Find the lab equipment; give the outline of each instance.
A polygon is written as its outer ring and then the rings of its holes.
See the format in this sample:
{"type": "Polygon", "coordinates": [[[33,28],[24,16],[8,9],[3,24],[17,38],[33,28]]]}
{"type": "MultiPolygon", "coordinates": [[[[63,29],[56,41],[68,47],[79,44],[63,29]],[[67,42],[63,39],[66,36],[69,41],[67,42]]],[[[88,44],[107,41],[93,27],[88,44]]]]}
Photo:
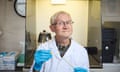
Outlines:
{"type": "Polygon", "coordinates": [[[43,32],[40,32],[38,39],[39,44],[40,43],[43,43],[49,40],[51,40],[51,34],[47,32],[45,31],[47,30],[43,30],[43,32]]]}
{"type": "Polygon", "coordinates": [[[20,53],[16,51],[12,51],[8,52],[4,51],[5,52],[0,52],[0,72],[3,70],[8,70],[6,71],[11,70],[15,70],[16,68],[17,61],[19,54],[20,53]]]}

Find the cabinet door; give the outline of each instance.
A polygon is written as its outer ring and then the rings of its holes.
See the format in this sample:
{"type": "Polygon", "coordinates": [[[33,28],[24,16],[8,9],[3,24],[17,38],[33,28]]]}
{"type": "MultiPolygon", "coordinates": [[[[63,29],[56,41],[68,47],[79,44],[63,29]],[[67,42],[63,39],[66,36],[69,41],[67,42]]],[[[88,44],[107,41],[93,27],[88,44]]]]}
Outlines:
{"type": "Polygon", "coordinates": [[[106,29],[102,29],[102,62],[113,62],[113,58],[115,51],[116,45],[115,38],[116,40],[115,29],[108,28],[106,29]]]}

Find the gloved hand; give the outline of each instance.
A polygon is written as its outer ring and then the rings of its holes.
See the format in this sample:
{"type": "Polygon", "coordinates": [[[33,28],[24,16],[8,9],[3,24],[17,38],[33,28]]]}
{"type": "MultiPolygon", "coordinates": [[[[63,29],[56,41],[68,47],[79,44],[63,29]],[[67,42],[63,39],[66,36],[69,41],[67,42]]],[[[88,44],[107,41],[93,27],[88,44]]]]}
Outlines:
{"type": "Polygon", "coordinates": [[[34,66],[34,70],[39,71],[41,68],[43,63],[50,59],[52,56],[50,50],[39,50],[35,52],[34,57],[35,62],[34,66]]]}
{"type": "Polygon", "coordinates": [[[79,67],[75,67],[74,70],[74,72],[88,72],[87,69],[79,67]]]}

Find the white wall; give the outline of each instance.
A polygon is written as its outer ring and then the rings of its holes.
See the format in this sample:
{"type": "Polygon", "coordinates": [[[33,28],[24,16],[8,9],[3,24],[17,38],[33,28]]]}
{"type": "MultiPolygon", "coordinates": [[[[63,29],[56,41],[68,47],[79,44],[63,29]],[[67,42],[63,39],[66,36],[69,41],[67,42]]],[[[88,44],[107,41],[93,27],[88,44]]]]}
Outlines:
{"type": "Polygon", "coordinates": [[[62,10],[66,11],[70,13],[72,17],[74,22],[75,22],[73,25],[73,29],[74,29],[72,37],[84,46],[88,45],[87,44],[87,33],[88,17],[88,0],[67,0],[65,4],[61,5],[52,5],[50,1],[51,0],[36,0],[36,26],[37,36],[38,38],[38,34],[44,30],[42,29],[44,29],[49,32],[51,32],[49,28],[50,22],[49,20],[51,15],[52,15],[56,12],[62,10]]]}
{"type": "Polygon", "coordinates": [[[25,38],[25,18],[23,18],[17,15],[14,10],[14,0],[0,0],[0,30],[2,33],[0,36],[0,51],[19,51],[23,48],[20,48],[20,41],[24,42],[25,38]]]}

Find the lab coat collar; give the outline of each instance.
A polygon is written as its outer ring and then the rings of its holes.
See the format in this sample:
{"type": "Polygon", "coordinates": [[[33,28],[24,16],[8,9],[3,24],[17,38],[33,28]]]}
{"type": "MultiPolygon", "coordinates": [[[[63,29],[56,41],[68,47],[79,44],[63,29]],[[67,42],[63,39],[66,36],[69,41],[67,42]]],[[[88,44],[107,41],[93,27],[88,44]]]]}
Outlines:
{"type": "MultiPolygon", "coordinates": [[[[52,44],[53,43],[51,47],[52,47],[51,50],[53,55],[59,59],[60,60],[63,58],[61,57],[58,49],[56,45],[55,36],[52,40],[52,44]]],[[[71,56],[72,49],[71,51],[72,40],[71,38],[71,44],[63,57],[64,58],[69,57],[70,54],[71,56]]]]}

